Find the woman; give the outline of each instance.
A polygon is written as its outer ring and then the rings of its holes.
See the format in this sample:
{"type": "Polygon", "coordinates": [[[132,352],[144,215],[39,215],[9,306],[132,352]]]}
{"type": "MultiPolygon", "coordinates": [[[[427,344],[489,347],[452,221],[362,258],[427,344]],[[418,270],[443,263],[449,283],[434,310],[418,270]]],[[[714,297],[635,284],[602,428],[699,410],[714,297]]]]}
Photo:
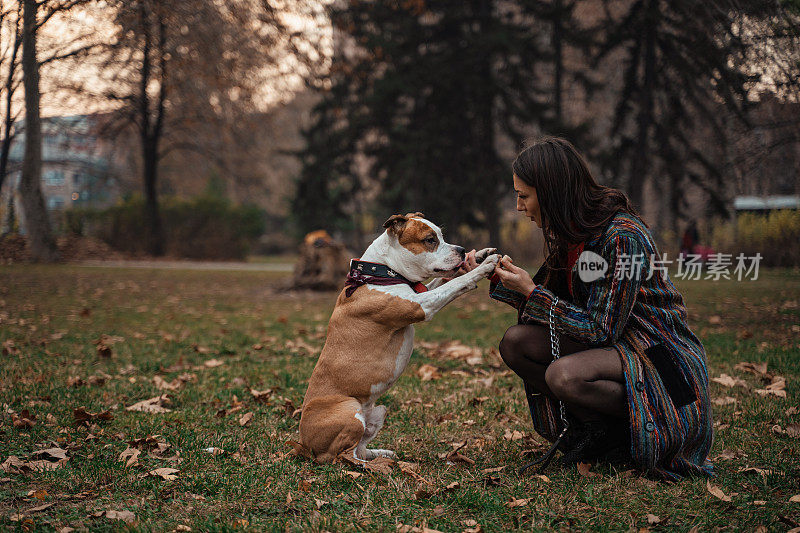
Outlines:
{"type": "MultiPolygon", "coordinates": [[[[518,209],[543,230],[548,256],[533,279],[506,255],[493,274],[489,295],[518,309],[518,324],[509,328],[500,343],[500,354],[508,366],[523,379],[535,429],[552,443],[568,427],[559,443],[564,463],[602,459],[619,452],[639,469],[674,481],[688,474],[713,474],[707,456],[712,443],[712,425],[704,347],[689,328],[683,298],[658,264],[659,254],[647,226],[620,191],[597,184],[581,156],[567,140],[547,137],[524,148],[513,163],[513,179],[518,209]],[[553,359],[549,324],[556,329],[561,358],[553,359]],[[608,270],[591,276],[591,264],[602,266],[604,260],[608,270]]],[[[468,254],[464,270],[469,271],[476,267],[474,250],[468,254]]]]}

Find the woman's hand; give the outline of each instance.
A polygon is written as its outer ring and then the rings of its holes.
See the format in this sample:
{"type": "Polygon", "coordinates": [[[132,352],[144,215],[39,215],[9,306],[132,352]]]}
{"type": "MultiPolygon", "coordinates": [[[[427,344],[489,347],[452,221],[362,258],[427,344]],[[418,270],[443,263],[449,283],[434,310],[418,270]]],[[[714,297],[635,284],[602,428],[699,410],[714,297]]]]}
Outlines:
{"type": "Polygon", "coordinates": [[[506,288],[517,291],[526,296],[527,296],[537,287],[528,272],[521,268],[514,265],[512,259],[507,255],[502,257],[494,272],[506,288]]]}

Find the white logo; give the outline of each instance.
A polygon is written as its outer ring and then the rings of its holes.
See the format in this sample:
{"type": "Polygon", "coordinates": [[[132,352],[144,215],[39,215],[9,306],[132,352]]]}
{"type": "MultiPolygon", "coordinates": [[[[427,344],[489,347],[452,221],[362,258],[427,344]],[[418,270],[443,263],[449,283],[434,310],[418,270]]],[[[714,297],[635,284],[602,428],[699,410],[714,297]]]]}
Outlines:
{"type": "Polygon", "coordinates": [[[578,274],[580,279],[585,283],[589,283],[604,277],[608,267],[607,261],[599,255],[591,251],[586,250],[580,255],[577,261],[578,274]]]}

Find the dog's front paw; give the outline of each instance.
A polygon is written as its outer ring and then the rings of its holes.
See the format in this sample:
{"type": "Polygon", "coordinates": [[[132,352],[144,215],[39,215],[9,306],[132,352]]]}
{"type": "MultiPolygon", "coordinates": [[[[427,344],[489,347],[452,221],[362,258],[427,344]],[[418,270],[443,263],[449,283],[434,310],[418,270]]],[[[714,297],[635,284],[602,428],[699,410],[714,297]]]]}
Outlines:
{"type": "Polygon", "coordinates": [[[497,248],[490,247],[486,248],[480,250],[475,253],[475,258],[476,262],[480,264],[484,262],[486,258],[492,254],[497,254],[498,252],[497,248]]]}
{"type": "Polygon", "coordinates": [[[490,276],[495,269],[500,259],[500,254],[492,254],[487,256],[475,270],[479,271],[482,276],[490,276]]]}

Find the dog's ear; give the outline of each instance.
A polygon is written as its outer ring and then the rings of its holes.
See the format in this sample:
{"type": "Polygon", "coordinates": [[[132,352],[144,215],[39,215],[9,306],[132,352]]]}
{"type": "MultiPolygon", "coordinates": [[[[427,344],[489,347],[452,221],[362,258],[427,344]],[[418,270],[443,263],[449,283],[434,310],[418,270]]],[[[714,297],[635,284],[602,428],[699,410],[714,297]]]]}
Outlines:
{"type": "Polygon", "coordinates": [[[387,229],[391,233],[397,235],[401,232],[405,225],[408,219],[406,215],[401,215],[397,214],[392,216],[384,222],[383,227],[387,229]]]}
{"type": "Polygon", "coordinates": [[[425,218],[424,214],[420,212],[414,212],[412,213],[408,213],[404,216],[407,218],[425,218]]]}

